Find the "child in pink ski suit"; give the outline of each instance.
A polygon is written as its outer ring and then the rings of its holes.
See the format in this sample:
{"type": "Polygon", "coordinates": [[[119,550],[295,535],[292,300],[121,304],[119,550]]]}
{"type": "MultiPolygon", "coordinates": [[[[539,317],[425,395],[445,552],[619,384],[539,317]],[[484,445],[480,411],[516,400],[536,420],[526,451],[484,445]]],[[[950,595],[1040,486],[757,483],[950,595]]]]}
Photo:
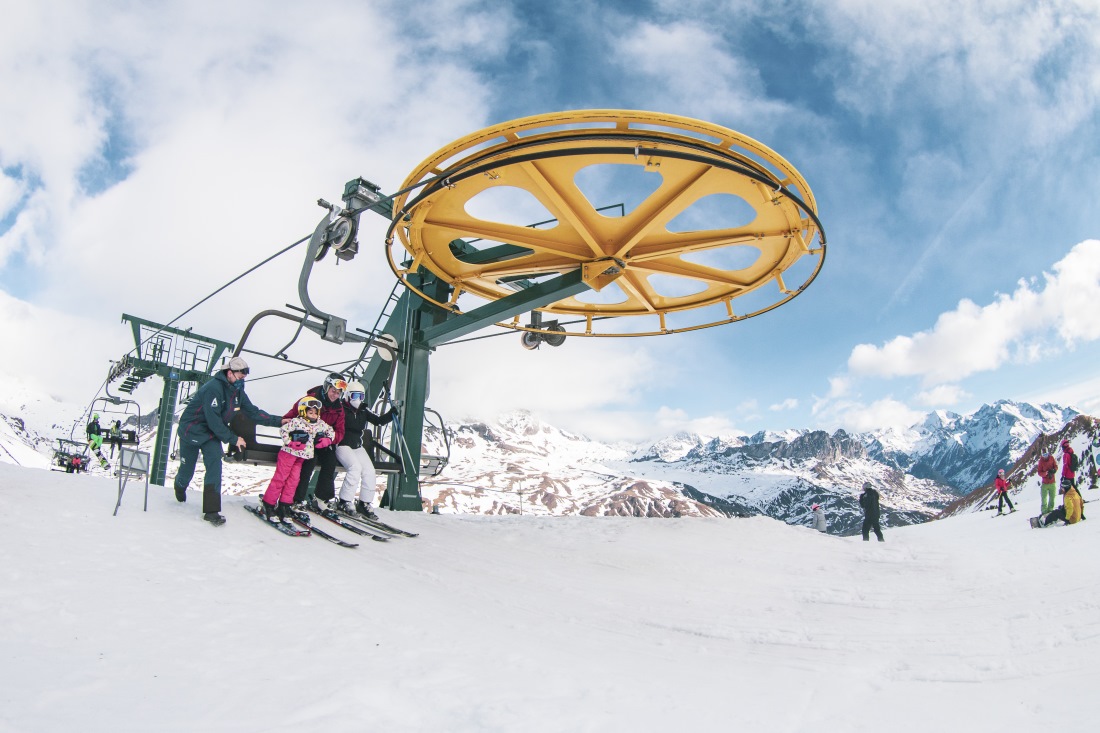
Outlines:
{"type": "Polygon", "coordinates": [[[262,503],[265,518],[273,522],[277,521],[290,522],[290,516],[285,507],[292,505],[299,478],[302,464],[313,457],[315,448],[326,448],[335,436],[334,428],[320,419],[321,401],[315,397],[307,396],[298,401],[298,416],[283,424],[281,430],[283,447],[278,454],[274,476],[263,496],[262,503]]]}

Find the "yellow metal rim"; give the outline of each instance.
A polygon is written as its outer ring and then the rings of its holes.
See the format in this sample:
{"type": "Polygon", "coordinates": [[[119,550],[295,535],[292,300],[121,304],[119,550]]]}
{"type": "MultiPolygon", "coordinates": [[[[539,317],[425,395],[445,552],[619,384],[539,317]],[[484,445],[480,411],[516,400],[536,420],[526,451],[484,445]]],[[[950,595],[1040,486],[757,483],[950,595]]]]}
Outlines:
{"type": "MultiPolygon", "coordinates": [[[[489,127],[441,148],[410,173],[394,203],[394,220],[386,251],[393,272],[422,298],[459,313],[459,301],[493,301],[515,293],[517,279],[530,282],[578,270],[595,292],[614,284],[615,299],[597,303],[571,296],[540,309],[544,313],[579,319],[580,328],[567,331],[567,335],[620,337],[664,334],[695,330],[742,320],[776,308],[801,293],[818,274],[825,258],[825,241],[811,189],[790,163],[761,143],[724,127],[680,116],[639,111],[589,110],[533,116],[489,127]],[[637,166],[658,181],[652,193],[622,217],[603,216],[577,185],[577,176],[590,167],[605,165],[637,166]],[[539,229],[475,217],[466,209],[471,199],[502,185],[526,192],[553,215],[553,226],[539,229]],[[751,220],[732,227],[694,231],[669,231],[668,223],[698,202],[713,195],[732,195],[751,207],[751,220]],[[504,244],[516,247],[517,257],[480,263],[460,258],[450,244],[458,239],[476,249],[504,244]],[[453,287],[452,299],[445,304],[427,296],[408,279],[422,266],[453,287]],[[713,255],[739,254],[738,267],[729,269],[713,264],[713,255]],[[621,330],[603,328],[608,322],[626,318],[642,319],[621,330]],[[791,267],[805,257],[796,282],[786,282],[791,267]],[[738,299],[755,293],[751,306],[738,307],[738,299]]],[[[515,319],[498,326],[533,331],[515,319]]]]}

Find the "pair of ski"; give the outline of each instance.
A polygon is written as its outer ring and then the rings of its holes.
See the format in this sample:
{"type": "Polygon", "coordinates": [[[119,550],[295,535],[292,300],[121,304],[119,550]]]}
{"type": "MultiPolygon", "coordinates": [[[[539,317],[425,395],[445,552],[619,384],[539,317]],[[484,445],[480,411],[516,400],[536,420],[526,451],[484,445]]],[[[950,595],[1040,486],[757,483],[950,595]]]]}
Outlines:
{"type": "Polygon", "coordinates": [[[331,521],[341,524],[350,530],[349,523],[358,529],[362,529],[375,535],[381,535],[386,539],[390,539],[396,536],[400,536],[412,538],[417,537],[418,533],[409,532],[392,526],[377,519],[372,519],[359,514],[349,513],[330,508],[325,509],[319,512],[311,507],[310,510],[331,521]]]}
{"type": "Polygon", "coordinates": [[[311,526],[309,520],[308,515],[303,512],[291,511],[290,517],[294,524],[286,523],[281,521],[275,522],[269,521],[262,510],[257,506],[250,504],[245,504],[245,509],[268,525],[288,536],[295,537],[306,537],[314,535],[340,546],[350,548],[357,548],[359,543],[352,543],[311,526]]]}
{"type": "MultiPolygon", "coordinates": [[[[415,537],[419,534],[399,529],[383,522],[356,515],[350,515],[327,508],[322,510],[310,509],[315,513],[353,533],[380,542],[387,541],[395,536],[415,537]]],[[[308,536],[312,534],[344,547],[357,547],[358,543],[350,543],[313,526],[308,513],[290,510],[290,519],[302,529],[296,528],[289,524],[281,522],[273,523],[268,521],[259,507],[247,504],[245,508],[262,520],[289,536],[308,536]]]]}
{"type": "MultiPolygon", "coordinates": [[[[311,512],[353,533],[375,541],[386,542],[394,536],[362,523],[367,520],[360,520],[328,508],[319,510],[311,508],[311,512]]],[[[296,516],[295,521],[299,521],[296,516]]]]}

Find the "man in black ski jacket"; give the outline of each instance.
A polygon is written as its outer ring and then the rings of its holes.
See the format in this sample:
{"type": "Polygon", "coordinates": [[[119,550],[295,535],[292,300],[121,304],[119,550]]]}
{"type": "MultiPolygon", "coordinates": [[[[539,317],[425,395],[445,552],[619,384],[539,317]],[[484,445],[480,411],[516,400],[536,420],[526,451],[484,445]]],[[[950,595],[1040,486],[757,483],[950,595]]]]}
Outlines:
{"type": "Polygon", "coordinates": [[[880,519],[879,494],[872,486],[870,482],[865,482],[862,493],[858,499],[864,513],[864,518],[862,526],[863,541],[869,541],[869,532],[873,530],[879,541],[883,543],[884,539],[880,525],[880,519]]]}
{"type": "Polygon", "coordinates": [[[241,411],[256,424],[280,428],[282,419],[259,409],[252,403],[244,391],[245,379],[249,372],[248,364],[241,357],[232,357],[216,376],[196,391],[181,416],[178,429],[180,465],[174,481],[175,495],[178,501],[185,502],[187,488],[195,472],[198,456],[201,451],[205,470],[203,497],[203,519],[217,526],[226,523],[221,513],[221,472],[223,452],[222,443],[233,444],[243,450],[246,444],[245,439],[236,435],[228,426],[237,410],[241,411]]]}

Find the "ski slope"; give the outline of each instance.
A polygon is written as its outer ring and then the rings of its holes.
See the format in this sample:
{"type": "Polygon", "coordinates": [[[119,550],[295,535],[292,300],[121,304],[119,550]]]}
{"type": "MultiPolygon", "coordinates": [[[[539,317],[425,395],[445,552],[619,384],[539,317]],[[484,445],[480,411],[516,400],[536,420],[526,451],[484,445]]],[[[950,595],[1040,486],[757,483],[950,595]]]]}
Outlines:
{"type": "Polygon", "coordinates": [[[1100,682],[1100,516],[1076,526],[1031,530],[1026,520],[1038,506],[1038,489],[1025,491],[1017,514],[995,519],[983,512],[886,532],[886,544],[830,536],[760,517],[748,519],[659,519],[445,515],[382,512],[382,518],[421,535],[347,550],[315,538],[287,538],[242,510],[243,497],[225,497],[226,526],[216,529],[200,521],[198,492],[180,506],[163,487],[150,487],[149,511],[142,512],[141,484],[129,483],[118,517],[112,517],[118,486],[111,479],[0,465],[0,494],[7,508],[0,600],[0,731],[609,731],[965,731],[1096,730],[1096,710],[1090,694],[1100,682]]]}

